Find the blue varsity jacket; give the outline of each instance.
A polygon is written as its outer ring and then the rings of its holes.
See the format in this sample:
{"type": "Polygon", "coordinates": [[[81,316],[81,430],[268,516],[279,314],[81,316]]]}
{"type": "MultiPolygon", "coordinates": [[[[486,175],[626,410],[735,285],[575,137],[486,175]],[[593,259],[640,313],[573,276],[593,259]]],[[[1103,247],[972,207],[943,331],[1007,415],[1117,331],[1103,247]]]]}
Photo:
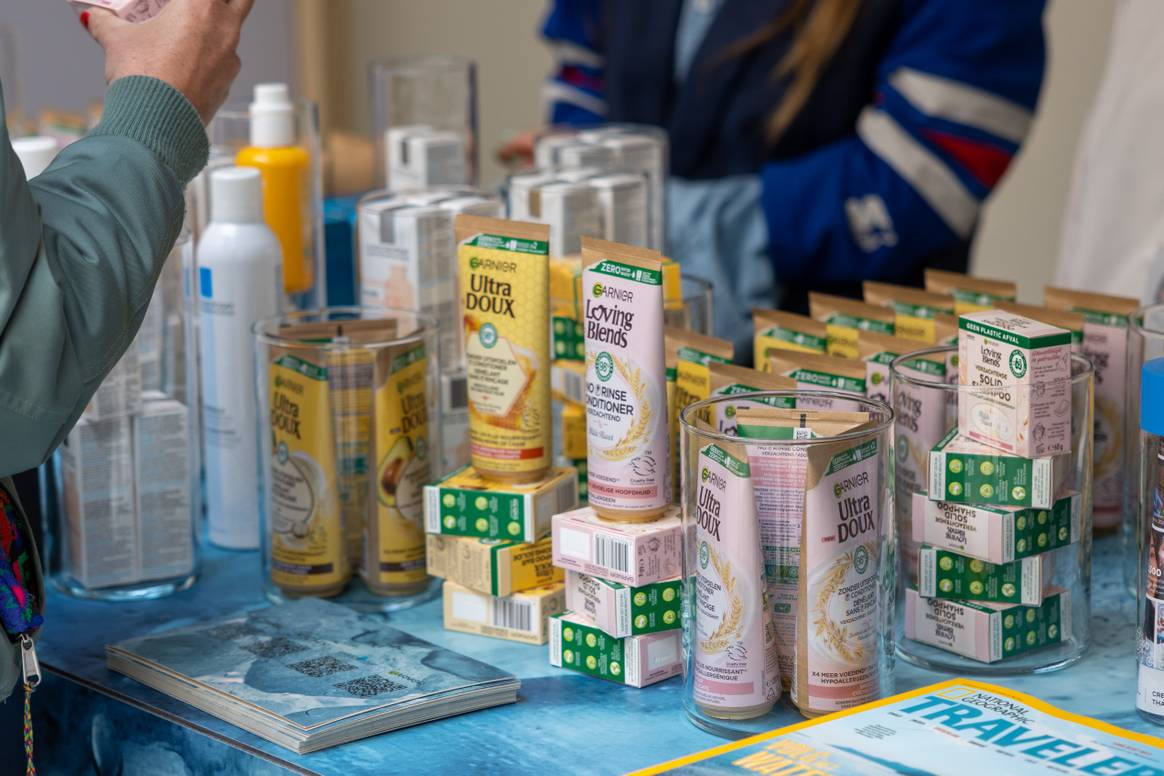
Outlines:
{"type": "Polygon", "coordinates": [[[761,175],[771,257],[785,308],[803,308],[807,289],[858,296],[862,279],[918,284],[925,266],[962,270],[981,206],[1007,168],[1028,131],[1044,74],[1043,0],[863,0],[856,21],[793,123],[774,144],[765,137],[765,121],[779,103],[786,84],[771,75],[793,39],[790,31],[743,55],[729,55],[728,48],[783,13],[792,0],[725,0],[696,55],[685,82],[673,82],[674,41],[683,0],[555,0],[542,29],[558,63],[545,89],[553,123],[636,122],[665,127],[671,135],[671,174],[696,180],[746,173],[761,175]]]}

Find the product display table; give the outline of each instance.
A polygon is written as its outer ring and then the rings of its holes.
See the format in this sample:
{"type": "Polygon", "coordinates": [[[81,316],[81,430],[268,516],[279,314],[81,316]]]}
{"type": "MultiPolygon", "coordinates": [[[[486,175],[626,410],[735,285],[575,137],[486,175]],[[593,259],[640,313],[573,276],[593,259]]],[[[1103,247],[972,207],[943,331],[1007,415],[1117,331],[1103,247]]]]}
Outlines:
{"type": "MultiPolygon", "coordinates": [[[[678,677],[639,691],[550,667],[546,646],[534,647],[442,630],[440,600],[391,616],[394,626],[512,672],[523,680],[518,703],[390,733],[301,757],[105,669],[104,644],[129,637],[201,621],[262,604],[257,555],[206,550],[200,582],[191,590],[161,601],[119,604],[81,601],[53,592],[48,600],[49,622],[38,651],[49,673],[34,698],[38,766],[42,774],[114,773],[133,774],[263,774],[284,772],[337,775],[415,773],[577,773],[612,774],[646,766],[724,743],[690,725],[681,706],[682,684],[678,677]]],[[[1161,733],[1135,713],[1135,604],[1121,582],[1118,539],[1108,538],[1095,542],[1092,645],[1082,662],[1054,674],[993,680],[1068,710],[1142,732],[1161,733]]],[[[917,669],[898,660],[896,675],[898,692],[950,677],[917,669]]],[[[17,702],[4,704],[7,734],[15,740],[17,702]]],[[[786,702],[782,709],[789,724],[802,719],[786,702]]]]}

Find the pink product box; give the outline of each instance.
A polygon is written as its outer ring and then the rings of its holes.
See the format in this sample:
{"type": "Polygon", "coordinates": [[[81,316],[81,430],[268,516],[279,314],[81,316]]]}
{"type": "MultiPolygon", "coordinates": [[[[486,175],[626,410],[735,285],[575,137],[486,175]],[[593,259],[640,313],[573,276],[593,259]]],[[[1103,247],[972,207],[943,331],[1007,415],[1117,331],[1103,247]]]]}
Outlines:
{"type": "Polygon", "coordinates": [[[635,587],[675,578],[681,574],[681,522],[678,516],[678,507],[672,506],[660,520],[647,523],[619,523],[603,520],[589,507],[555,515],[552,522],[553,564],[561,568],[577,571],[635,587]]]}
{"type": "Polygon", "coordinates": [[[143,22],[158,14],[169,0],[69,0],[71,4],[80,10],[84,10],[88,5],[108,9],[126,21],[135,22],[143,22]]]}

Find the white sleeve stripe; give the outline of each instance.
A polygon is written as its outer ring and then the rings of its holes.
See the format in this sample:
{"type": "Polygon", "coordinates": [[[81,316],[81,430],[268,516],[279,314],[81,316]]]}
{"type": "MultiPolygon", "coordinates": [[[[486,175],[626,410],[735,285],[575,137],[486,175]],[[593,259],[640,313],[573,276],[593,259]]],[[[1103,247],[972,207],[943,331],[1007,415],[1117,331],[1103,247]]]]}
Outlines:
{"type": "Polygon", "coordinates": [[[899,68],[889,77],[889,84],[924,114],[982,130],[1014,143],[1020,143],[1026,135],[1032,119],[1032,112],[1011,101],[981,89],[957,81],[908,68],[899,68]]]}
{"type": "Polygon", "coordinates": [[[865,108],[859,116],[857,130],[862,141],[914,188],[955,234],[962,238],[969,238],[977,219],[980,203],[942,160],[918,142],[885,112],[872,108],[865,108]]]}
{"type": "Polygon", "coordinates": [[[557,81],[548,81],[543,88],[543,97],[546,102],[567,102],[596,114],[605,115],[607,108],[605,101],[576,87],[557,81]]]}
{"type": "Polygon", "coordinates": [[[593,68],[601,68],[604,64],[604,58],[598,53],[577,44],[566,41],[550,41],[548,47],[557,64],[578,65],[593,68]]]}

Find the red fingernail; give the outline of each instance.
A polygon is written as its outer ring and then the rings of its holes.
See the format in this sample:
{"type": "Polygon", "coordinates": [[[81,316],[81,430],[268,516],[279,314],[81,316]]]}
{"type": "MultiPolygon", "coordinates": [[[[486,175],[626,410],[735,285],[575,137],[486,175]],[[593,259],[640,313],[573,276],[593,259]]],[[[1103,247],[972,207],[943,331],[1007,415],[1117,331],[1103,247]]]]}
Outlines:
{"type": "Polygon", "coordinates": [[[80,22],[84,28],[88,30],[90,25],[90,12],[85,11],[80,14],[80,22]]]}

